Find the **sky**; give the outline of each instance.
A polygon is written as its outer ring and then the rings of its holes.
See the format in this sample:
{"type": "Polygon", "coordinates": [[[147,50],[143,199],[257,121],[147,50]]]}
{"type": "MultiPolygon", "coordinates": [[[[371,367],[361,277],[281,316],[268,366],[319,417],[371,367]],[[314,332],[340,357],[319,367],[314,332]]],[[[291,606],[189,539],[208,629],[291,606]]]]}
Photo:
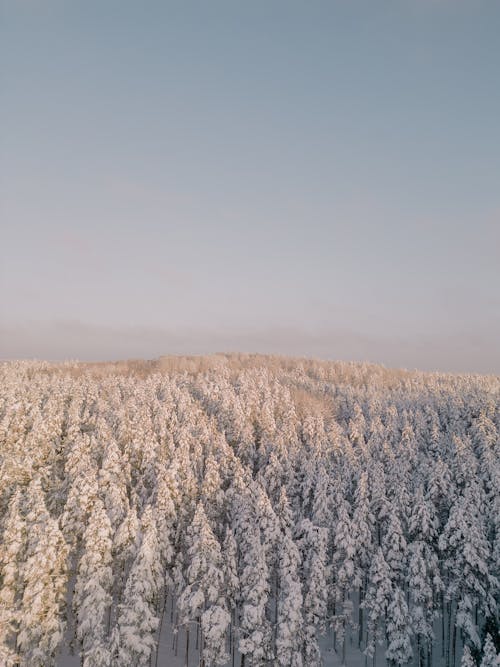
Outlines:
{"type": "Polygon", "coordinates": [[[263,352],[383,363],[388,366],[459,372],[500,373],[500,2],[475,0],[279,1],[225,2],[0,0],[0,358],[111,359],[223,351],[263,352]]]}

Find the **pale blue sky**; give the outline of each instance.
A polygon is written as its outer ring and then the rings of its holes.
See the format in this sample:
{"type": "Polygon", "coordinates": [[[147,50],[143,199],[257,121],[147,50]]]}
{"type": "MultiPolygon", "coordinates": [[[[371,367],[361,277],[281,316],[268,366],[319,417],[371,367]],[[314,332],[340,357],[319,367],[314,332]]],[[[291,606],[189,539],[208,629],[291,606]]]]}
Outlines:
{"type": "Polygon", "coordinates": [[[394,366],[500,373],[500,3],[469,0],[408,0],[352,2],[173,2],[0,0],[0,193],[1,197],[0,302],[0,357],[92,358],[151,357],[170,352],[259,351],[375,361],[394,366]]]}

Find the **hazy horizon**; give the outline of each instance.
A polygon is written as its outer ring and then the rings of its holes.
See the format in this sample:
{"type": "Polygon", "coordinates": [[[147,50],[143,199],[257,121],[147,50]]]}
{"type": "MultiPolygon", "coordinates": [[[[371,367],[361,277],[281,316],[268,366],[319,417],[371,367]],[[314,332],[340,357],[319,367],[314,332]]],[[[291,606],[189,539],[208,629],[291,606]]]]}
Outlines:
{"type": "Polygon", "coordinates": [[[217,1],[206,6],[187,3],[78,2],[14,3],[0,1],[0,232],[0,358],[108,360],[220,352],[255,352],[381,363],[387,366],[461,372],[500,373],[500,87],[498,83],[500,4],[492,2],[413,0],[406,2],[231,3],[217,1]]]}

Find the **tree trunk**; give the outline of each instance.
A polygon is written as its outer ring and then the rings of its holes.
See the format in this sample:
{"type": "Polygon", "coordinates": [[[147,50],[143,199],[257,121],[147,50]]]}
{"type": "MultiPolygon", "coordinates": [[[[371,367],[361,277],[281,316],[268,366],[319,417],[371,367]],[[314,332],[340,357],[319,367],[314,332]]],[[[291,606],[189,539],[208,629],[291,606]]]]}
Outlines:
{"type": "Polygon", "coordinates": [[[162,629],[165,613],[167,602],[168,591],[165,591],[165,593],[162,607],[159,621],[158,636],[156,647],[155,667],[158,667],[159,648],[161,637],[162,629]]]}
{"type": "Polygon", "coordinates": [[[444,595],[442,591],[441,594],[441,612],[442,610],[441,619],[442,633],[441,656],[444,657],[445,655],[445,612],[444,595]]]}
{"type": "Polygon", "coordinates": [[[448,605],[448,631],[446,639],[446,663],[447,667],[451,666],[450,665],[451,645],[451,636],[452,614],[452,601],[448,605]]]}
{"type": "Polygon", "coordinates": [[[187,626],[186,633],[186,639],[185,658],[185,667],[189,667],[189,626],[187,626]]]}
{"type": "Polygon", "coordinates": [[[455,667],[456,659],[456,645],[457,627],[456,623],[454,623],[453,628],[452,649],[452,663],[453,667],[455,667]]]}
{"type": "Polygon", "coordinates": [[[342,667],[344,667],[346,663],[345,661],[346,657],[346,619],[344,619],[343,624],[343,630],[342,651],[342,667]]]}
{"type": "Polygon", "coordinates": [[[178,612],[176,615],[176,619],[175,626],[177,631],[175,635],[174,636],[174,653],[177,658],[178,652],[178,638],[179,634],[178,619],[178,612]]]}
{"type": "Polygon", "coordinates": [[[235,641],[234,636],[232,636],[231,649],[231,666],[234,667],[235,667],[235,641]]]}
{"type": "Polygon", "coordinates": [[[363,609],[362,605],[363,599],[363,586],[360,586],[359,591],[359,596],[358,619],[358,648],[361,649],[362,640],[363,632],[363,609]]]}

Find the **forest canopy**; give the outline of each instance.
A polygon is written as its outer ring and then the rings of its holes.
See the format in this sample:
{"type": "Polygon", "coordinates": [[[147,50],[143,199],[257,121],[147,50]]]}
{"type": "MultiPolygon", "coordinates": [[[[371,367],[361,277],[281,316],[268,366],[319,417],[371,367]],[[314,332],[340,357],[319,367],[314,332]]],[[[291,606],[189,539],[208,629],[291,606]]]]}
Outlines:
{"type": "Polygon", "coordinates": [[[78,363],[10,362],[0,364],[0,665],[39,667],[79,664],[89,667],[167,665],[315,667],[321,665],[395,665],[487,667],[498,665],[499,640],[500,486],[500,378],[494,376],[454,375],[391,370],[375,365],[247,355],[213,355],[209,357],[163,357],[157,360],[91,364],[78,363]]]}

